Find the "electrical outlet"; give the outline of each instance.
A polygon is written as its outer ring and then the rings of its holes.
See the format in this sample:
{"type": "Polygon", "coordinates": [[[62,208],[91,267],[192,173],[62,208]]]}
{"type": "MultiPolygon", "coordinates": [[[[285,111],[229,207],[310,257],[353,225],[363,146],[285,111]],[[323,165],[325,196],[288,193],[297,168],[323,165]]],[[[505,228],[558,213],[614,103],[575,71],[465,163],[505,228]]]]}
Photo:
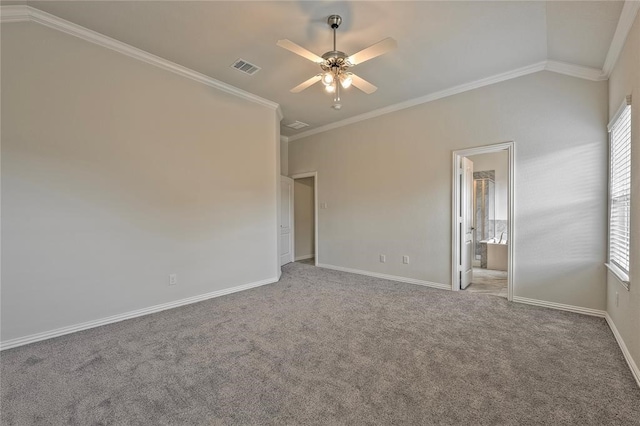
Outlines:
{"type": "Polygon", "coordinates": [[[403,256],[403,264],[409,264],[410,262],[409,256],[405,256],[407,255],[403,256]]]}
{"type": "Polygon", "coordinates": [[[615,302],[617,308],[619,305],[619,296],[618,292],[616,292],[616,295],[615,302]]]}
{"type": "Polygon", "coordinates": [[[169,285],[177,285],[177,274],[170,274],[169,277],[169,285]]]}
{"type": "Polygon", "coordinates": [[[385,263],[386,261],[386,256],[382,254],[380,256],[380,263],[385,263]]]}

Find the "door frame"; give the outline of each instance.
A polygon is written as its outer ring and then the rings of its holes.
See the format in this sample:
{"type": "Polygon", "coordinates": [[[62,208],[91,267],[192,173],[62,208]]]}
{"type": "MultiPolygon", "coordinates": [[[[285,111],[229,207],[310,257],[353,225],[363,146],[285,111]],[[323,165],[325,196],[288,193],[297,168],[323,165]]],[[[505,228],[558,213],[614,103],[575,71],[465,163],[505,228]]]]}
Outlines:
{"type": "Polygon", "coordinates": [[[481,154],[493,153],[506,150],[508,155],[508,203],[507,210],[508,256],[507,274],[508,288],[508,300],[512,302],[514,294],[515,236],[515,205],[514,201],[515,189],[515,144],[513,140],[505,142],[472,148],[457,150],[452,152],[452,230],[452,249],[451,288],[454,292],[460,290],[459,268],[460,260],[461,238],[458,223],[458,213],[460,206],[461,183],[459,177],[461,170],[460,164],[461,158],[481,154]]]}
{"type": "MultiPolygon", "coordinates": [[[[295,221],[294,214],[290,214],[290,242],[291,262],[287,262],[292,264],[295,260],[295,221]]],[[[282,178],[289,179],[292,181],[290,199],[290,213],[295,213],[295,193],[294,189],[295,181],[291,178],[287,176],[281,175],[279,185],[282,186],[282,178]]],[[[279,231],[278,237],[280,241],[282,237],[282,218],[283,214],[281,210],[279,223],[280,222],[278,231],[279,231]]],[[[282,254],[280,253],[281,247],[281,243],[279,243],[278,246],[279,255],[278,259],[279,267],[282,268],[282,254]]],[[[282,199],[282,194],[281,192],[280,197],[282,199]]],[[[280,204],[282,200],[278,201],[280,204]]]]}
{"type": "Polygon", "coordinates": [[[458,224],[467,226],[457,226],[463,230],[460,236],[460,261],[461,269],[458,275],[460,278],[459,285],[461,290],[463,288],[462,284],[466,282],[465,289],[471,283],[473,274],[473,261],[475,256],[474,235],[475,216],[474,205],[475,194],[474,189],[473,166],[473,162],[464,156],[460,156],[460,169],[459,182],[461,186],[460,190],[462,195],[463,191],[469,196],[466,200],[464,195],[458,198],[462,201],[459,209],[460,215],[458,224]],[[470,277],[467,276],[467,266],[470,268],[470,277]],[[469,176],[467,167],[470,163],[471,171],[469,176]],[[468,241],[467,237],[470,233],[471,238],[468,241]],[[469,278],[468,282],[465,281],[469,278]]]}
{"type": "MultiPolygon", "coordinates": [[[[315,266],[318,266],[319,262],[319,253],[318,249],[319,245],[318,234],[319,236],[318,227],[318,174],[316,170],[311,172],[306,172],[302,173],[294,174],[290,176],[294,181],[294,185],[296,179],[300,179],[304,178],[313,177],[314,179],[314,256],[315,266]]],[[[295,206],[294,208],[294,233],[295,231],[295,206]]],[[[295,250],[293,254],[294,262],[295,260],[295,250]]],[[[295,233],[294,238],[295,240],[295,233]]],[[[295,194],[295,188],[294,191],[295,194]]]]}

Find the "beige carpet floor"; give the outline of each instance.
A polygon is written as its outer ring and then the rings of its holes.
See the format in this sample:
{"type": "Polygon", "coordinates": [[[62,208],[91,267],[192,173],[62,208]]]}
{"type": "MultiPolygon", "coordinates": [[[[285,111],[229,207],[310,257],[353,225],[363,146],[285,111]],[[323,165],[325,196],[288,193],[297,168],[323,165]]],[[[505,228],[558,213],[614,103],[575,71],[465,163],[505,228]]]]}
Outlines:
{"type": "Polygon", "coordinates": [[[1,424],[6,425],[347,425],[498,425],[640,425],[640,392],[604,319],[507,302],[504,298],[426,288],[292,263],[286,266],[280,282],[266,286],[1,352],[1,424]]]}

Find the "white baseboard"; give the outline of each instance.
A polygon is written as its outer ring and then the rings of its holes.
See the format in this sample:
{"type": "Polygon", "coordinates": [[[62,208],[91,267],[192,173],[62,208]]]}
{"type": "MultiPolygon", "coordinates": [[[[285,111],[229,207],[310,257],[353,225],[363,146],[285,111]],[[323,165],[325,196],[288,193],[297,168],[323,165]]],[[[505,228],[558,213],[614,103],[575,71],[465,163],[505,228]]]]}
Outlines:
{"type": "Polygon", "coordinates": [[[314,258],[316,256],[313,254],[309,254],[311,255],[306,255],[295,257],[294,261],[298,261],[303,260],[314,258]]]}
{"type": "Polygon", "coordinates": [[[608,312],[594,309],[556,303],[514,296],[513,301],[515,302],[533,305],[583,314],[604,318],[609,326],[619,346],[637,384],[640,388],[640,370],[631,355],[608,312]]]}
{"type": "Polygon", "coordinates": [[[605,319],[607,323],[612,331],[615,338],[634,377],[639,387],[640,387],[640,369],[633,359],[623,339],[608,312],[605,312],[605,319]]]}
{"type": "Polygon", "coordinates": [[[368,276],[394,281],[425,286],[430,287],[447,290],[452,290],[450,285],[426,281],[411,278],[389,275],[367,271],[336,266],[325,264],[319,264],[316,266],[323,268],[356,274],[368,276]]]}
{"type": "Polygon", "coordinates": [[[105,325],[162,311],[226,295],[277,282],[276,277],[267,279],[233,287],[183,299],[133,311],[83,323],[48,331],[8,340],[0,343],[0,350],[13,348],[64,335],[105,325]]]}
{"type": "Polygon", "coordinates": [[[553,309],[566,311],[578,313],[593,316],[604,318],[606,313],[605,311],[595,309],[563,304],[534,299],[526,298],[518,296],[514,296],[513,299],[514,302],[538,306],[545,307],[553,309]]]}

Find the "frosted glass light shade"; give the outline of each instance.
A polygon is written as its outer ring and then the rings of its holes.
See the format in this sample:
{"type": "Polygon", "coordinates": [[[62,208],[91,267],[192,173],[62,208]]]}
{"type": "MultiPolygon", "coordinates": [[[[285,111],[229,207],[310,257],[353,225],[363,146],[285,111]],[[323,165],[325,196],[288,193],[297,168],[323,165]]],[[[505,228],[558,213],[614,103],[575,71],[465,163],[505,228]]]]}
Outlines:
{"type": "Polygon", "coordinates": [[[348,73],[344,74],[343,73],[340,77],[341,86],[345,89],[346,89],[351,86],[352,82],[352,78],[350,74],[348,73]]]}
{"type": "Polygon", "coordinates": [[[322,77],[322,81],[325,86],[328,86],[332,84],[334,80],[334,78],[333,74],[329,72],[325,72],[322,77]]]}

